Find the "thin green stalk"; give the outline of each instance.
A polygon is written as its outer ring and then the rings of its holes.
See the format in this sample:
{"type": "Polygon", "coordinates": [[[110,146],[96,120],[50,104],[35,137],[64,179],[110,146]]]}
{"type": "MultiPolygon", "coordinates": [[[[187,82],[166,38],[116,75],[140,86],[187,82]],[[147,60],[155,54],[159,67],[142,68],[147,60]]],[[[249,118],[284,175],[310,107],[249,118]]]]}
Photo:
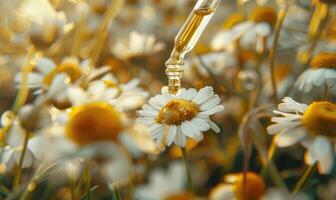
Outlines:
{"type": "Polygon", "coordinates": [[[121,200],[120,191],[119,192],[119,188],[117,185],[114,187],[113,194],[115,199],[117,200],[121,200]]]}
{"type": "Polygon", "coordinates": [[[309,167],[305,172],[298,182],[297,183],[292,193],[292,198],[290,199],[295,199],[296,195],[306,186],[312,176],[315,172],[317,168],[317,162],[313,163],[315,164],[309,166],[309,167]]]}
{"type": "Polygon", "coordinates": [[[323,100],[327,101],[329,96],[328,86],[326,82],[324,84],[323,99],[323,100]]]}
{"type": "Polygon", "coordinates": [[[275,103],[277,103],[278,99],[277,87],[276,83],[275,72],[275,55],[278,47],[280,36],[281,29],[288,10],[288,5],[287,5],[281,9],[278,15],[278,20],[275,29],[275,35],[274,37],[272,49],[270,51],[270,74],[272,83],[273,93],[273,98],[275,103]]]}
{"type": "Polygon", "coordinates": [[[13,184],[13,189],[16,190],[19,185],[22,171],[22,168],[26,151],[27,150],[27,146],[29,138],[29,132],[25,132],[24,137],[24,142],[22,148],[21,155],[20,153],[19,163],[15,172],[13,184]]]}
{"type": "Polygon", "coordinates": [[[187,176],[188,185],[191,197],[194,197],[194,193],[192,179],[190,168],[188,160],[187,153],[185,147],[181,147],[182,154],[184,165],[185,165],[185,169],[187,176]]]}
{"type": "Polygon", "coordinates": [[[92,50],[90,58],[91,65],[89,66],[93,67],[96,63],[98,59],[102,49],[108,36],[108,31],[111,23],[121,10],[124,4],[124,0],[116,0],[111,2],[111,4],[109,8],[105,14],[103,21],[101,23],[97,33],[96,34],[95,41],[91,49],[92,50]]]}
{"type": "Polygon", "coordinates": [[[91,181],[89,169],[88,163],[84,163],[84,177],[85,185],[87,200],[92,200],[91,187],[91,181]]]}

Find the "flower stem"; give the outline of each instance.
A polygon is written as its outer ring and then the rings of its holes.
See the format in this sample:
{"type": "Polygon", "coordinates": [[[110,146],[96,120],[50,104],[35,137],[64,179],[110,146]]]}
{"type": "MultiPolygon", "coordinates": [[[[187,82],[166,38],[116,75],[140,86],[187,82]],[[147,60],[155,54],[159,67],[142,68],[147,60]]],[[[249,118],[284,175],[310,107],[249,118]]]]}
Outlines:
{"type": "Polygon", "coordinates": [[[275,35],[274,37],[272,49],[270,51],[270,73],[272,83],[273,93],[273,98],[275,102],[276,103],[277,103],[278,97],[276,81],[275,76],[275,55],[278,47],[280,36],[281,29],[288,10],[288,5],[287,5],[281,9],[278,15],[278,20],[275,29],[275,35]]]}
{"type": "Polygon", "coordinates": [[[91,50],[92,50],[90,58],[91,65],[89,66],[94,66],[97,61],[108,36],[108,31],[111,23],[117,15],[121,10],[124,4],[124,0],[115,0],[117,1],[113,1],[105,14],[105,15],[100,25],[97,34],[96,32],[95,40],[92,46],[91,50]]]}
{"type": "Polygon", "coordinates": [[[84,163],[84,179],[86,192],[87,200],[92,200],[91,187],[91,183],[90,185],[91,180],[90,175],[88,164],[89,163],[84,163]]]}
{"type": "Polygon", "coordinates": [[[326,82],[324,84],[323,99],[323,100],[327,101],[329,96],[328,86],[326,82]]]}
{"type": "Polygon", "coordinates": [[[189,164],[187,154],[185,147],[181,147],[182,154],[183,160],[185,167],[185,169],[187,176],[188,185],[191,197],[193,197],[194,196],[194,192],[193,187],[192,178],[189,164]]]}
{"type": "Polygon", "coordinates": [[[19,185],[20,180],[22,171],[22,168],[26,151],[27,150],[27,146],[29,138],[29,132],[25,132],[24,137],[24,142],[22,148],[21,155],[20,153],[19,163],[15,172],[13,186],[14,191],[19,185]]]}
{"type": "Polygon", "coordinates": [[[312,176],[316,170],[317,168],[317,162],[313,163],[315,164],[309,166],[309,167],[297,183],[292,193],[292,198],[290,199],[295,199],[295,196],[305,187],[309,180],[312,176]]]}
{"type": "Polygon", "coordinates": [[[113,193],[115,199],[117,200],[121,200],[121,198],[119,188],[117,184],[114,188],[113,193]]]}

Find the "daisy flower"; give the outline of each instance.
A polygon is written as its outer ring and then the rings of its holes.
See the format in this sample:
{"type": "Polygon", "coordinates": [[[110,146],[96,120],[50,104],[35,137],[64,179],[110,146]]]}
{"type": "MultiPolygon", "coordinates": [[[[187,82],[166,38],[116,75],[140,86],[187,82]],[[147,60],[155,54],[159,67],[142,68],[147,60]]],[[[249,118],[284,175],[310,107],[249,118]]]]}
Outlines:
{"type": "Polygon", "coordinates": [[[306,148],[305,162],[310,165],[318,161],[318,169],[321,174],[325,174],[330,172],[333,166],[334,158],[334,150],[335,144],[334,140],[336,127],[336,105],[330,102],[322,101],[312,103],[308,105],[299,103],[288,97],[284,97],[283,102],[278,105],[278,110],[272,111],[279,116],[271,118],[271,121],[275,123],[267,127],[268,134],[275,135],[275,141],[278,147],[286,147],[291,146],[299,142],[306,148]]]}
{"type": "Polygon", "coordinates": [[[207,87],[203,88],[197,92],[196,90],[192,88],[187,90],[183,88],[175,97],[168,92],[168,87],[163,87],[161,91],[162,95],[157,95],[149,100],[149,105],[145,104],[142,109],[137,113],[141,116],[137,120],[138,122],[150,127],[149,129],[152,136],[156,141],[158,145],[165,145],[170,146],[173,142],[180,147],[185,147],[187,136],[197,141],[203,140],[203,132],[211,129],[218,133],[220,130],[218,126],[210,120],[209,116],[218,112],[222,111],[224,107],[220,103],[220,98],[214,92],[212,87],[207,87]]]}
{"type": "Polygon", "coordinates": [[[30,40],[36,47],[48,48],[63,36],[68,33],[73,29],[74,25],[73,23],[68,23],[64,12],[56,12],[55,10],[49,1],[39,0],[27,0],[22,3],[17,11],[24,16],[21,17],[28,19],[31,23],[31,26],[27,33],[30,40]]]}
{"type": "MultiPolygon", "coordinates": [[[[22,153],[25,135],[25,134],[29,134],[21,127],[20,120],[16,119],[15,120],[7,135],[3,137],[6,145],[0,149],[1,154],[2,154],[0,162],[4,166],[6,171],[12,170],[16,166],[19,164],[20,158],[22,153]]],[[[42,152],[37,146],[41,136],[39,134],[40,130],[36,131],[38,132],[34,132],[34,135],[31,134],[28,140],[27,147],[22,164],[22,168],[27,168],[32,166],[35,160],[42,161],[42,152]]],[[[46,119],[44,122],[39,123],[39,127],[43,127],[46,123],[46,119]]]]}
{"type": "Polygon", "coordinates": [[[336,53],[334,52],[322,52],[313,57],[313,58],[310,65],[310,69],[305,70],[298,79],[295,85],[301,90],[305,92],[309,92],[314,86],[317,87],[321,88],[326,86],[329,88],[335,87],[336,83],[336,53]]]}
{"type": "MultiPolygon", "coordinates": [[[[57,93],[57,97],[54,97],[55,102],[53,102],[55,106],[60,108],[64,107],[60,104],[66,104],[66,99],[65,90],[63,91],[66,85],[70,83],[74,84],[83,77],[87,75],[87,79],[90,81],[96,77],[105,73],[109,70],[108,67],[104,67],[97,69],[92,70],[89,74],[90,69],[88,60],[84,60],[83,62],[79,63],[78,59],[74,57],[65,57],[59,65],[56,65],[54,62],[47,58],[36,58],[35,63],[35,68],[33,72],[29,73],[28,77],[27,86],[31,89],[35,89],[35,94],[39,94],[45,91],[52,94],[57,93]]],[[[22,75],[21,73],[18,73],[15,78],[15,81],[19,84],[21,83],[22,75]]]]}
{"type": "Polygon", "coordinates": [[[220,32],[215,36],[211,43],[213,48],[219,50],[225,49],[228,46],[233,44],[238,38],[240,46],[244,49],[251,50],[256,50],[257,45],[258,37],[264,37],[266,38],[271,36],[273,28],[276,23],[277,19],[277,13],[275,9],[271,7],[263,7],[265,6],[255,8],[250,15],[249,20],[243,21],[244,18],[239,15],[235,14],[234,16],[230,17],[228,22],[226,22],[224,27],[230,27],[230,29],[227,29],[220,32]]]}
{"type": "Polygon", "coordinates": [[[174,162],[170,165],[166,171],[162,169],[155,169],[150,173],[149,178],[148,184],[137,187],[136,192],[137,198],[141,200],[160,200],[167,199],[170,195],[178,194],[184,191],[184,186],[186,179],[184,168],[182,162],[174,162]]]}
{"type": "Polygon", "coordinates": [[[118,80],[111,74],[107,74],[100,79],[96,81],[91,82],[88,88],[88,94],[94,99],[100,100],[104,100],[108,102],[122,110],[126,111],[140,108],[145,102],[145,101],[148,96],[148,92],[144,91],[143,89],[139,87],[139,83],[140,83],[139,79],[133,79],[128,82],[124,84],[118,83],[118,80]]]}
{"type": "Polygon", "coordinates": [[[266,186],[264,180],[257,174],[253,172],[247,172],[246,176],[245,191],[246,198],[243,197],[244,191],[244,184],[243,173],[233,174],[228,175],[224,178],[226,183],[222,183],[217,186],[210,191],[209,198],[211,200],[241,200],[239,199],[254,200],[261,199],[264,195],[266,191],[266,186]]]}
{"type": "Polygon", "coordinates": [[[164,48],[164,44],[160,42],[157,42],[155,36],[153,35],[143,35],[137,32],[131,32],[129,38],[130,39],[126,42],[120,42],[113,46],[111,50],[114,55],[119,58],[123,60],[127,60],[136,57],[146,55],[151,55],[157,52],[158,52],[164,48]]]}

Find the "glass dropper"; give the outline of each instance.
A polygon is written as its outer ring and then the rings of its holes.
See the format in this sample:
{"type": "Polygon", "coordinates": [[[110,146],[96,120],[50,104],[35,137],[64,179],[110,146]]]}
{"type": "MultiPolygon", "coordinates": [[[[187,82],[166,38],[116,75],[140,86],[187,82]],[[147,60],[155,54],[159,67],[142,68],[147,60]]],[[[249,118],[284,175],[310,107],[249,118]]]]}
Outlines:
{"type": "Polygon", "coordinates": [[[176,95],[180,89],[181,85],[181,79],[183,71],[183,61],[185,54],[189,52],[193,49],[200,37],[206,26],[212,17],[214,13],[220,2],[220,0],[198,0],[196,4],[185,22],[181,28],[175,39],[174,48],[171,54],[169,59],[165,62],[166,68],[166,74],[168,78],[168,89],[171,94],[176,95]]]}

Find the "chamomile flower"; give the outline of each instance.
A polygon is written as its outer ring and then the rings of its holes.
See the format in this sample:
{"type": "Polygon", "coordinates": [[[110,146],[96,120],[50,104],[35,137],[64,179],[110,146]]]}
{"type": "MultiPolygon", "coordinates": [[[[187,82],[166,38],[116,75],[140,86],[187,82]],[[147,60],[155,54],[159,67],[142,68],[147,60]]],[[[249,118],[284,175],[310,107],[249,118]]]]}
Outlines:
{"type": "Polygon", "coordinates": [[[115,56],[121,59],[126,60],[136,57],[146,55],[151,55],[163,49],[164,48],[164,44],[160,42],[157,42],[155,36],[153,35],[143,35],[137,32],[131,32],[129,38],[130,39],[126,42],[120,42],[115,45],[111,49],[115,56]]]}
{"type": "Polygon", "coordinates": [[[175,163],[170,164],[166,171],[162,169],[157,169],[153,170],[149,176],[149,180],[148,184],[137,187],[136,192],[137,197],[141,200],[161,200],[165,199],[174,194],[177,194],[184,191],[184,186],[186,178],[184,169],[182,163],[178,162],[173,162],[175,163]]]}
{"type": "MultiPolygon", "coordinates": [[[[100,75],[104,74],[109,70],[106,66],[99,69],[95,69],[87,75],[89,71],[89,62],[86,60],[80,63],[77,58],[73,57],[65,57],[59,65],[56,65],[54,62],[47,58],[36,58],[35,63],[35,68],[37,69],[30,73],[29,73],[28,77],[27,86],[31,89],[35,89],[35,94],[39,94],[43,92],[52,93],[58,93],[56,97],[54,98],[55,102],[54,102],[57,107],[64,107],[60,104],[63,104],[67,101],[66,98],[66,94],[64,89],[62,90],[66,85],[70,83],[74,84],[84,76],[86,76],[89,81],[100,75]]],[[[19,85],[22,80],[22,74],[18,73],[15,78],[15,80],[19,85]]]]}
{"type": "MultiPolygon", "coordinates": [[[[13,125],[8,133],[8,135],[5,139],[6,145],[2,148],[0,150],[2,154],[0,162],[4,165],[6,170],[10,170],[19,164],[21,154],[23,149],[25,134],[27,134],[21,126],[18,120],[15,120],[13,125]]],[[[24,157],[23,161],[22,168],[27,168],[32,166],[34,161],[37,160],[41,161],[42,157],[41,150],[35,147],[38,142],[40,137],[39,135],[31,135],[28,140],[27,147],[24,157]]]]}
{"type": "Polygon", "coordinates": [[[137,109],[141,107],[145,102],[145,101],[148,96],[148,92],[144,91],[143,89],[139,87],[139,83],[140,83],[139,79],[133,79],[128,82],[124,84],[120,84],[114,76],[110,74],[106,74],[105,76],[98,80],[93,82],[89,85],[88,92],[93,98],[98,99],[105,100],[109,102],[120,109],[127,111],[137,109]]]}
{"type": "Polygon", "coordinates": [[[211,43],[213,48],[219,50],[227,48],[227,46],[232,45],[239,38],[239,43],[242,48],[248,50],[256,50],[257,47],[258,37],[263,37],[267,38],[271,36],[273,28],[277,20],[277,13],[275,9],[271,7],[258,7],[254,10],[253,10],[248,21],[242,21],[243,18],[238,15],[236,21],[233,20],[236,18],[232,18],[232,23],[228,23],[233,28],[219,32],[214,38],[211,43]]]}
{"type": "Polygon", "coordinates": [[[299,89],[305,92],[309,92],[315,85],[315,87],[319,87],[321,88],[326,86],[330,88],[334,87],[336,84],[336,53],[334,52],[323,52],[313,57],[312,62],[311,60],[310,68],[303,72],[301,76],[297,79],[296,85],[299,89]]]}
{"type": "Polygon", "coordinates": [[[149,104],[145,104],[142,109],[137,113],[141,116],[136,120],[150,127],[149,129],[152,136],[156,141],[158,145],[165,145],[170,146],[173,142],[180,147],[185,147],[187,136],[197,141],[203,140],[203,132],[211,129],[218,133],[220,130],[216,124],[210,120],[209,116],[218,112],[222,111],[224,107],[220,103],[220,98],[214,92],[212,87],[205,87],[198,91],[192,88],[187,90],[183,89],[175,96],[170,94],[167,87],[163,87],[160,95],[157,95],[149,100],[149,104]]]}
{"type": "Polygon", "coordinates": [[[266,189],[265,183],[263,179],[257,174],[253,172],[247,172],[246,177],[245,194],[244,191],[244,182],[243,173],[235,174],[228,175],[224,178],[226,183],[222,183],[217,186],[211,190],[209,197],[210,200],[244,200],[242,199],[249,200],[255,200],[260,199],[264,196],[266,189]]]}
{"type": "Polygon", "coordinates": [[[267,127],[268,134],[275,135],[275,141],[278,147],[286,147],[294,145],[299,142],[307,149],[305,157],[306,164],[312,164],[318,161],[318,171],[323,174],[329,173],[333,166],[334,158],[334,143],[336,124],[336,105],[332,103],[324,101],[314,102],[308,105],[299,103],[288,97],[284,97],[283,102],[278,105],[278,110],[272,111],[276,114],[281,116],[277,117],[272,117],[271,121],[275,123],[267,127]]]}

